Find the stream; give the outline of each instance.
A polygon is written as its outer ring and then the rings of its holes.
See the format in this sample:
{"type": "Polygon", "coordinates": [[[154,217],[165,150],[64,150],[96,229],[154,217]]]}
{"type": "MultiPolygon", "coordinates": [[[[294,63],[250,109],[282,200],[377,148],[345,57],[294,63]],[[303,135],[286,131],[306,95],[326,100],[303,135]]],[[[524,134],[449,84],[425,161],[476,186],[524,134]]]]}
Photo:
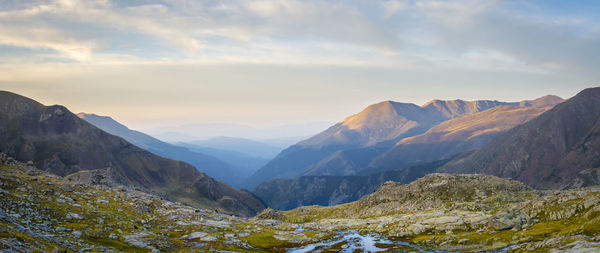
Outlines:
{"type": "MultiPolygon", "coordinates": [[[[324,242],[319,242],[306,245],[301,247],[289,249],[288,253],[322,252],[329,252],[333,251],[338,252],[353,253],[356,249],[359,252],[379,252],[383,251],[418,252],[433,252],[437,253],[448,252],[448,251],[437,250],[433,248],[420,245],[417,245],[402,241],[394,241],[386,239],[382,236],[376,233],[370,233],[363,235],[354,230],[345,230],[341,231],[336,231],[337,235],[330,239],[324,242]]],[[[304,229],[302,225],[298,225],[296,231],[303,232],[315,232],[320,233],[320,231],[304,229]]],[[[506,252],[517,245],[510,245],[506,247],[492,252],[499,253],[506,252]]]]}
{"type": "MultiPolygon", "coordinates": [[[[321,242],[310,244],[297,248],[290,249],[288,252],[293,253],[316,252],[334,250],[340,252],[344,252],[351,253],[357,250],[365,252],[377,252],[389,250],[415,251],[418,252],[442,252],[440,251],[426,249],[424,246],[416,245],[401,241],[391,241],[383,238],[379,235],[375,233],[370,233],[363,236],[354,230],[347,230],[345,231],[336,231],[337,235],[331,239],[325,242],[321,242]]],[[[304,230],[300,224],[297,229],[297,231],[319,232],[318,231],[304,230]]]]}

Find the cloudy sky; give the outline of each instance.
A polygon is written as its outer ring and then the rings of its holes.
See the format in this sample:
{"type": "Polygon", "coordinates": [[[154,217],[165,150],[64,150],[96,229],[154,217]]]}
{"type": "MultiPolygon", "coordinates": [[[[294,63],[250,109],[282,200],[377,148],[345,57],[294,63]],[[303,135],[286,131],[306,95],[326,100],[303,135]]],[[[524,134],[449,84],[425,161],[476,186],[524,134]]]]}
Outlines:
{"type": "Polygon", "coordinates": [[[169,0],[161,1],[71,0],[41,1],[1,0],[0,5],[0,88],[28,96],[46,104],[62,104],[73,110],[109,115],[136,129],[193,123],[224,122],[263,126],[323,121],[338,121],[370,104],[387,99],[422,104],[432,99],[494,99],[512,101],[533,98],[548,94],[570,97],[585,87],[600,86],[600,2],[551,0],[527,1],[515,0],[497,1],[492,0],[438,1],[431,0],[279,1],[262,0],[204,1],[169,0]]]}

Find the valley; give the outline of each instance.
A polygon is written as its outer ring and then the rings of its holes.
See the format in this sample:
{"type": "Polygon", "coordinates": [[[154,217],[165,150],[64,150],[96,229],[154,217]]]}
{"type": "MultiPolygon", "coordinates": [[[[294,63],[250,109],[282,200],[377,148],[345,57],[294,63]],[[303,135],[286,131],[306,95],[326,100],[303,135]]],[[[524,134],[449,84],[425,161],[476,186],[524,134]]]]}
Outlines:
{"type": "Polygon", "coordinates": [[[150,253],[171,252],[268,253],[328,253],[416,252],[427,253],[600,253],[600,39],[600,1],[488,0],[376,0],[372,1],[266,0],[197,1],[177,0],[0,0],[0,253],[150,253]]]}
{"type": "Polygon", "coordinates": [[[201,153],[209,150],[199,142],[170,144],[128,128],[108,117],[86,114],[75,115],[62,106],[47,106],[10,92],[2,92],[4,129],[8,129],[0,156],[0,192],[3,196],[0,212],[0,248],[12,251],[134,252],[211,251],[262,252],[388,251],[453,252],[543,252],[551,250],[592,251],[600,249],[600,189],[596,180],[596,122],[599,117],[600,88],[590,88],[565,101],[552,96],[517,103],[446,101],[434,101],[423,107],[387,101],[374,105],[319,134],[284,150],[254,175],[261,175],[273,162],[292,165],[307,164],[302,172],[279,171],[278,178],[262,182],[251,192],[224,184],[203,173],[244,176],[231,170],[234,163],[250,163],[239,156],[245,144],[258,152],[274,152],[270,147],[248,140],[221,138],[219,142],[238,153],[219,153],[220,158],[201,153]],[[517,174],[497,173],[493,165],[481,166],[481,161],[504,162],[484,157],[494,150],[511,151],[515,142],[526,155],[553,151],[558,162],[552,173],[565,176],[555,185],[547,185],[548,177],[537,177],[535,181],[525,180],[517,174]],[[556,153],[556,140],[572,145],[556,153]],[[349,127],[363,131],[360,138],[348,137],[356,133],[344,128],[349,127]],[[558,130],[566,135],[554,135],[551,139],[542,134],[558,130]],[[577,130],[561,131],[566,124],[577,124],[577,130]],[[197,166],[165,158],[158,155],[187,161],[197,166]],[[533,127],[541,135],[528,134],[533,127]],[[400,127],[378,129],[379,125],[400,127]],[[577,160],[578,167],[568,165],[577,160]]]}

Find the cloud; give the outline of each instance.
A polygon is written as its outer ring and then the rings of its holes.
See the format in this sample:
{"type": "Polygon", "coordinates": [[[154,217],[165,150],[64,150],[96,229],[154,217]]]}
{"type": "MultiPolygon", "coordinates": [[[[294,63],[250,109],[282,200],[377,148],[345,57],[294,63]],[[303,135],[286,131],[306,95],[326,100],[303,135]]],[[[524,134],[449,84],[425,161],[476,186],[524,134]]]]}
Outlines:
{"type": "Polygon", "coordinates": [[[406,8],[410,6],[409,5],[406,1],[400,0],[390,0],[382,2],[382,6],[385,14],[385,17],[390,17],[394,15],[400,11],[403,10],[408,9],[406,8]]]}
{"type": "Polygon", "coordinates": [[[80,61],[84,61],[90,58],[92,52],[96,46],[93,42],[80,41],[71,38],[60,31],[49,28],[22,26],[23,27],[11,26],[8,27],[0,24],[0,44],[33,49],[49,49],[54,50],[64,55],[69,58],[80,61]]]}
{"type": "MultiPolygon", "coordinates": [[[[475,52],[481,52],[485,51],[503,55],[504,59],[509,59],[513,66],[532,69],[551,71],[563,71],[599,77],[593,63],[600,61],[600,34],[596,29],[600,26],[591,22],[584,22],[580,19],[566,19],[553,16],[535,15],[505,8],[497,1],[480,1],[478,5],[466,5],[462,2],[432,2],[424,3],[420,7],[428,19],[427,30],[435,32],[436,42],[433,46],[451,55],[458,56],[475,52]]],[[[472,62],[477,63],[481,57],[475,57],[472,62]]]]}
{"type": "Polygon", "coordinates": [[[600,28],[594,19],[570,15],[545,14],[528,3],[524,8],[522,3],[493,0],[387,0],[376,3],[358,0],[351,1],[237,0],[219,2],[166,0],[147,3],[101,0],[90,1],[74,0],[57,0],[27,3],[6,4],[0,10],[0,44],[40,50],[40,54],[48,54],[47,50],[53,50],[61,57],[82,61],[97,61],[109,59],[111,63],[117,58],[110,55],[119,54],[125,59],[154,61],[160,59],[201,62],[245,62],[260,63],[366,65],[404,68],[445,67],[449,64],[468,69],[494,68],[536,72],[559,71],[598,76],[592,68],[599,60],[600,28]],[[122,48],[122,44],[135,44],[135,47],[122,48]]]}

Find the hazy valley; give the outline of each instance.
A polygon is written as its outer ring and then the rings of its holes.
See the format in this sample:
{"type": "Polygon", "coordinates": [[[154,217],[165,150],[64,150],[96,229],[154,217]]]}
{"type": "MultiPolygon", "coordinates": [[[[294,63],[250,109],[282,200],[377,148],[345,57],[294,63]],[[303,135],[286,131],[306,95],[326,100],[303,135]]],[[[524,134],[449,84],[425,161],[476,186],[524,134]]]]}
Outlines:
{"type": "Polygon", "coordinates": [[[73,251],[199,251],[220,250],[250,252],[259,251],[414,251],[480,252],[497,250],[520,252],[558,250],[593,250],[600,245],[600,183],[600,157],[597,132],[600,115],[600,88],[589,88],[566,100],[553,96],[519,102],[435,100],[422,106],[388,101],[372,105],[317,134],[285,149],[254,140],[226,137],[168,143],[127,127],[109,117],[92,114],[73,114],[63,106],[47,106],[10,92],[0,93],[2,185],[0,244],[4,249],[20,251],[47,251],[67,249],[73,251]],[[255,185],[250,191],[241,189],[255,185]]]}

